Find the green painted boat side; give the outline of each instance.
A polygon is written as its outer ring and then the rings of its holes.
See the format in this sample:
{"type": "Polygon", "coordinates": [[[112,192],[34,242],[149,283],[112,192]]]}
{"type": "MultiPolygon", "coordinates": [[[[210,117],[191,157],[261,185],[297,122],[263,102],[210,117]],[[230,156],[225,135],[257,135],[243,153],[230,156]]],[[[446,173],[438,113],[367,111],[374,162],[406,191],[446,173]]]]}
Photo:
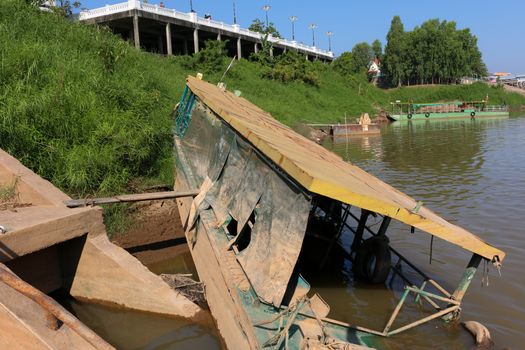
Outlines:
{"type": "Polygon", "coordinates": [[[495,111],[493,112],[483,111],[465,110],[464,112],[432,113],[422,113],[395,115],[391,115],[388,117],[394,121],[426,120],[451,119],[467,119],[472,118],[495,117],[509,117],[509,112],[499,111],[495,111]]]}

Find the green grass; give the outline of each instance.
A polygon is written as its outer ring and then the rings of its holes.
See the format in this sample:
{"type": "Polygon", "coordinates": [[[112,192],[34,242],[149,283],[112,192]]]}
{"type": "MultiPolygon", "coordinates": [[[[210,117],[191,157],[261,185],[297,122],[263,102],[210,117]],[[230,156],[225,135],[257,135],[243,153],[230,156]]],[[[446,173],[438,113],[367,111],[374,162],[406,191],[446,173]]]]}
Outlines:
{"type": "MultiPolygon", "coordinates": [[[[172,112],[182,92],[186,76],[204,70],[206,80],[217,83],[230,60],[225,58],[218,65],[213,61],[213,70],[199,66],[188,57],[165,58],[136,50],[117,36],[93,26],[86,26],[28,7],[23,0],[3,0],[0,6],[0,147],[18,158],[26,165],[72,196],[105,195],[133,191],[138,181],[150,184],[170,184],[173,180],[172,139],[171,132],[172,112]]],[[[492,103],[525,104],[525,97],[479,84],[468,86],[447,86],[382,90],[372,86],[361,76],[344,77],[339,74],[330,66],[314,63],[319,82],[315,87],[302,82],[285,83],[262,78],[263,67],[258,63],[242,60],[236,63],[225,79],[229,90],[242,90],[242,95],[269,112],[282,122],[292,126],[298,122],[343,122],[345,114],[351,119],[364,112],[373,113],[397,99],[419,102],[461,99],[483,99],[488,93],[492,103]]]]}

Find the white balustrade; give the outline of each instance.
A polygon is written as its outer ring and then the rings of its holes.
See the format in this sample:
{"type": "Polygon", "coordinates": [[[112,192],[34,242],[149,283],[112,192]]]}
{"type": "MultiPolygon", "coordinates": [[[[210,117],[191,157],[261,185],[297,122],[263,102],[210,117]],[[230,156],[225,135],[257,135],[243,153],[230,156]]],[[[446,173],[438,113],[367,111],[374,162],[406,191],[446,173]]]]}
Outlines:
{"type": "MultiPolygon", "coordinates": [[[[209,19],[198,17],[195,12],[189,13],[179,12],[173,9],[169,9],[155,5],[146,3],[136,0],[129,0],[129,1],[113,5],[107,5],[103,7],[95,9],[81,11],[79,15],[79,20],[86,20],[94,18],[118,13],[136,9],[151,13],[159,14],[168,17],[174,18],[185,21],[196,23],[200,25],[221,29],[228,32],[244,35],[261,41],[264,37],[261,33],[255,32],[242,28],[238,25],[231,25],[209,19]]],[[[278,38],[268,35],[268,41],[275,44],[277,43],[288,47],[303,50],[310,54],[315,54],[331,58],[335,57],[332,52],[285,39],[278,38]]]]}

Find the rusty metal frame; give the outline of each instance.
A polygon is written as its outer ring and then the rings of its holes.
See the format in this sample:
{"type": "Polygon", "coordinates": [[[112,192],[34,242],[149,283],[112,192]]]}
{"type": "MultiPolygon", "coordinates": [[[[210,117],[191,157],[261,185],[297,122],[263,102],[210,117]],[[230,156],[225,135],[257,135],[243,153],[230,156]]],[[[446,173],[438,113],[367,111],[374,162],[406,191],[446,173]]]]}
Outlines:
{"type": "MultiPolygon", "coordinates": [[[[400,253],[389,245],[390,251],[398,258],[397,263],[392,265],[393,273],[391,279],[391,283],[396,275],[400,276],[406,284],[405,289],[399,301],[382,331],[378,331],[362,327],[353,327],[362,331],[381,336],[388,337],[405,331],[440,317],[445,321],[450,321],[459,317],[461,310],[461,302],[465,293],[468,288],[477,269],[480,263],[483,258],[474,253],[464,273],[456,290],[452,293],[448,292],[445,288],[418,268],[400,253]],[[395,329],[391,330],[392,327],[407,298],[410,293],[415,294],[414,302],[419,303],[422,298],[429,303],[436,311],[428,316],[417,320],[413,322],[395,329]],[[404,263],[423,278],[422,286],[418,287],[409,278],[405,276],[401,270],[401,263],[404,263]],[[425,290],[428,284],[434,287],[442,296],[425,290]],[[446,306],[442,307],[436,302],[446,302],[446,306]]],[[[351,231],[356,239],[352,245],[353,248],[363,240],[361,231],[365,230],[374,236],[383,234],[386,230],[391,218],[379,215],[383,220],[377,233],[372,231],[369,226],[366,225],[366,221],[371,213],[362,209],[361,219],[351,212],[351,206],[343,204],[344,216],[343,225],[351,231]],[[350,226],[347,221],[348,216],[352,217],[359,226],[355,229],[350,226]]]]}

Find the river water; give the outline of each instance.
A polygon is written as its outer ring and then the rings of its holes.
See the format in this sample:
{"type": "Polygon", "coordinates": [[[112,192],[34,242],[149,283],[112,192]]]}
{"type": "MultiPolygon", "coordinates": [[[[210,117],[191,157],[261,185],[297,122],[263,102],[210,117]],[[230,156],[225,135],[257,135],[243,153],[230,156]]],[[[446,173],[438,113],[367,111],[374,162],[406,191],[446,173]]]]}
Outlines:
{"type": "MultiPolygon", "coordinates": [[[[524,226],[519,223],[525,216],[525,117],[521,118],[390,124],[382,128],[380,135],[355,137],[325,141],[324,146],[418,200],[451,221],[470,230],[507,253],[500,276],[495,268],[491,268],[488,274],[488,286],[480,268],[463,302],[462,320],[478,320],[490,329],[497,348],[523,349],[525,326],[525,258],[524,226]]],[[[219,349],[221,345],[214,330],[182,321],[118,310],[71,301],[70,308],[87,324],[119,349],[219,349]]],[[[390,286],[367,286],[353,280],[350,270],[347,266],[348,278],[337,281],[322,278],[313,282],[315,289],[331,306],[331,317],[375,329],[382,329],[400,296],[403,285],[398,279],[390,286]]],[[[434,240],[431,265],[429,260],[430,236],[419,231],[412,235],[408,227],[393,223],[389,235],[392,246],[451,291],[458,282],[471,255],[439,239],[434,240]]],[[[473,344],[472,337],[457,324],[448,325],[441,321],[434,321],[383,341],[383,349],[469,349],[473,344]]],[[[189,256],[150,267],[156,273],[195,272],[189,256]]],[[[413,303],[409,303],[400,317],[399,326],[428,315],[413,303]]]]}
{"type": "MultiPolygon", "coordinates": [[[[521,349],[525,339],[525,226],[520,223],[525,217],[525,116],[505,119],[396,123],[384,127],[378,136],[364,136],[325,141],[324,146],[418,200],[450,221],[469,230],[507,253],[500,276],[495,268],[491,268],[482,284],[483,274],[479,269],[463,302],[462,320],[478,320],[491,331],[497,350],[506,347],[521,349]]],[[[439,239],[434,240],[432,264],[429,264],[430,237],[419,231],[412,235],[406,227],[395,225],[390,233],[391,244],[425,271],[452,290],[471,256],[439,239]]],[[[469,348],[472,344],[470,337],[456,325],[445,326],[441,321],[434,321],[429,324],[403,334],[385,343],[385,347],[394,349],[411,348],[469,348]]],[[[339,292],[329,288],[323,292],[336,296],[329,303],[336,302],[336,309],[354,309],[349,318],[380,329],[386,320],[380,316],[387,309],[391,313],[393,304],[384,288],[371,289],[354,285],[355,289],[348,289],[353,305],[345,305],[339,292]]],[[[391,292],[398,298],[400,293],[391,292]]]]}

